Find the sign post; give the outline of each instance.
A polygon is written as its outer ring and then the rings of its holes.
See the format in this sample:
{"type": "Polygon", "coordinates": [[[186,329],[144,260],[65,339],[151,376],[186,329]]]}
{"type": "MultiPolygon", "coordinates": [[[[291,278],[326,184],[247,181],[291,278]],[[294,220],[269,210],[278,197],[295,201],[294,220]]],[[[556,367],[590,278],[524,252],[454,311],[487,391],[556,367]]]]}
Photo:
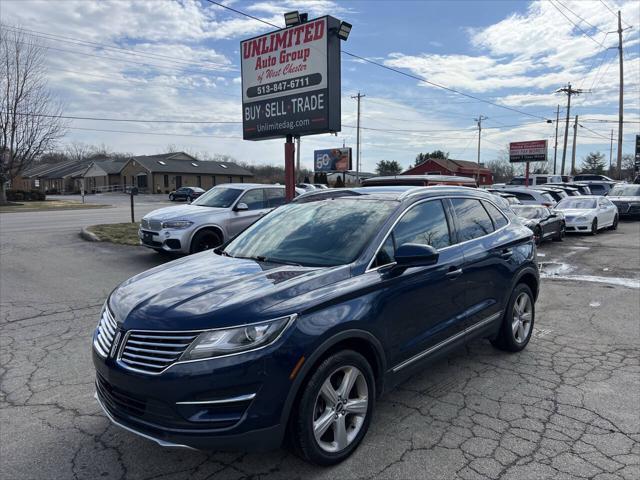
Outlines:
{"type": "Polygon", "coordinates": [[[295,145],[293,141],[292,135],[287,135],[285,146],[285,191],[287,202],[293,199],[295,195],[295,169],[294,165],[295,149],[295,145]]]}
{"type": "Polygon", "coordinates": [[[526,163],[525,172],[525,186],[529,187],[530,162],[547,162],[547,140],[535,140],[537,141],[511,142],[509,145],[509,161],[512,163],[526,163]]]}
{"type": "Polygon", "coordinates": [[[279,138],[286,138],[285,149],[285,174],[287,199],[292,199],[294,195],[295,169],[293,163],[295,148],[292,138],[307,135],[339,132],[341,128],[340,30],[346,23],[330,16],[324,16],[256,37],[242,41],[240,46],[241,60],[243,129],[243,140],[261,140],[279,138]]]}

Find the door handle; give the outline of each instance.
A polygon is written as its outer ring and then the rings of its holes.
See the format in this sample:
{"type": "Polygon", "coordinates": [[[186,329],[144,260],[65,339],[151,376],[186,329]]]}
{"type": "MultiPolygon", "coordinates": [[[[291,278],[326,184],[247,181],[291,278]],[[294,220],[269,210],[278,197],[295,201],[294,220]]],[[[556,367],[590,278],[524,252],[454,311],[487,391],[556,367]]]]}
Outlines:
{"type": "Polygon", "coordinates": [[[461,268],[453,266],[451,266],[448,271],[445,275],[451,280],[452,280],[460,276],[463,272],[461,268]]]}
{"type": "Polygon", "coordinates": [[[500,253],[500,257],[504,259],[510,259],[513,254],[513,250],[509,248],[505,248],[507,249],[503,249],[500,253]]]}

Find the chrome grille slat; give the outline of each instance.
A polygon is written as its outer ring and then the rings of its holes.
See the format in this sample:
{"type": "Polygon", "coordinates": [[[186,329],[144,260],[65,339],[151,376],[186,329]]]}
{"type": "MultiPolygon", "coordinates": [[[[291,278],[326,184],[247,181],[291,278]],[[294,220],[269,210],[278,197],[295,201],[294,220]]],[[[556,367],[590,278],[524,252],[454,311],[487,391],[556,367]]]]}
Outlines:
{"type": "Polygon", "coordinates": [[[94,341],[94,346],[99,355],[106,358],[111,350],[117,329],[117,324],[107,305],[104,310],[100,319],[95,340],[94,341]]]}
{"type": "Polygon", "coordinates": [[[128,335],[118,358],[123,367],[154,374],[160,373],[177,361],[199,334],[186,331],[183,335],[179,332],[145,331],[132,331],[128,335]]]}
{"type": "Polygon", "coordinates": [[[179,356],[182,352],[177,352],[179,351],[173,352],[166,352],[158,350],[148,349],[138,347],[128,346],[126,351],[132,351],[136,352],[149,353],[161,355],[175,356],[179,356]]]}

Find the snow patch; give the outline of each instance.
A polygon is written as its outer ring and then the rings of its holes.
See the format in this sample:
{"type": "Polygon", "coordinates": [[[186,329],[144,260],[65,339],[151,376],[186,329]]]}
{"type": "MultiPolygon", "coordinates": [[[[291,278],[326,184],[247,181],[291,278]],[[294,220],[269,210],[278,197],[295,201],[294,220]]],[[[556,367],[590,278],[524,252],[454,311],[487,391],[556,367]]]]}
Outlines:
{"type": "Polygon", "coordinates": [[[601,303],[597,301],[593,301],[589,303],[589,306],[592,307],[596,308],[601,306],[601,303]]]}
{"type": "Polygon", "coordinates": [[[594,276],[572,275],[562,275],[545,273],[541,273],[540,277],[555,280],[566,280],[586,282],[609,284],[634,289],[640,289],[640,280],[636,279],[627,278],[594,276]]]}

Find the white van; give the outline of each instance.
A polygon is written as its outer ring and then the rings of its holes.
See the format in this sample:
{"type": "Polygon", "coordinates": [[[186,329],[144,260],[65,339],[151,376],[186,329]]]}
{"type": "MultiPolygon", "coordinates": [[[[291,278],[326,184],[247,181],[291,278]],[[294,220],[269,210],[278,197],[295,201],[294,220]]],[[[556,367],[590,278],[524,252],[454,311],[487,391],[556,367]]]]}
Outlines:
{"type": "MultiPolygon", "coordinates": [[[[533,174],[529,176],[529,186],[534,186],[543,185],[549,183],[562,183],[562,175],[545,174],[533,174]]],[[[517,176],[512,179],[507,185],[525,185],[525,176],[517,176]]]]}

